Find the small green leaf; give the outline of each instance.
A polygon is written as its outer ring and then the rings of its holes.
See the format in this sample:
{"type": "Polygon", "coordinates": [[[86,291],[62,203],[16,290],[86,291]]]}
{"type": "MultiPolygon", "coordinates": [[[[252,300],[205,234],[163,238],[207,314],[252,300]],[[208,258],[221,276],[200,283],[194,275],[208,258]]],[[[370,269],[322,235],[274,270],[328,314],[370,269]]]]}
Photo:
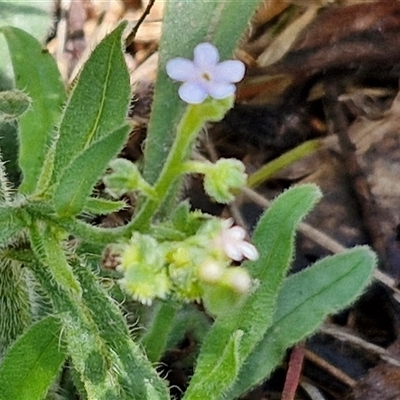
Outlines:
{"type": "Polygon", "coordinates": [[[113,201],[101,198],[89,198],[86,202],[84,207],[84,211],[90,213],[98,215],[106,215],[115,212],[120,211],[128,205],[123,201],[113,201]]]}
{"type": "Polygon", "coordinates": [[[246,361],[246,367],[242,369],[235,384],[228,394],[227,398],[235,398],[268,377],[281,360],[286,349],[305,338],[317,329],[323,322],[328,315],[336,312],[348,306],[360,296],[365,288],[371,281],[377,260],[375,255],[367,246],[355,248],[340,254],[322,259],[309,268],[286,279],[278,296],[276,312],[271,326],[246,361]]]}
{"type": "Polygon", "coordinates": [[[0,367],[0,400],[42,400],[61,367],[66,356],[65,348],[61,339],[61,325],[58,319],[54,317],[47,317],[34,325],[24,334],[15,343],[6,355],[3,362],[0,367]]]}
{"type": "Polygon", "coordinates": [[[16,87],[26,92],[32,100],[32,108],[23,115],[19,122],[19,164],[23,174],[23,180],[19,190],[26,194],[31,193],[35,190],[42,166],[45,160],[46,153],[53,137],[54,127],[61,113],[61,107],[65,99],[65,92],[55,60],[51,56],[36,39],[19,28],[5,27],[0,29],[7,41],[11,56],[14,71],[16,87]]]}
{"type": "Polygon", "coordinates": [[[61,246],[61,241],[56,237],[56,233],[46,226],[42,226],[38,223],[32,223],[29,230],[29,237],[32,249],[33,249],[39,261],[42,263],[42,267],[48,268],[57,284],[65,290],[74,296],[80,298],[82,291],[81,287],[74,275],[61,246]]]}
{"type": "Polygon", "coordinates": [[[313,185],[294,186],[279,196],[259,221],[253,236],[253,241],[260,254],[259,260],[245,263],[253,277],[258,280],[258,287],[240,306],[229,311],[217,318],[201,349],[195,372],[184,398],[186,400],[191,400],[206,396],[210,399],[219,399],[235,380],[236,376],[232,375],[230,381],[225,380],[216,384],[215,380],[217,375],[214,368],[217,364],[227,345],[232,334],[239,330],[244,332],[238,355],[241,367],[255,346],[263,337],[266,331],[272,322],[278,292],[293,256],[295,230],[303,217],[309,212],[322,195],[319,189],[313,185]]]}
{"type": "Polygon", "coordinates": [[[122,148],[127,139],[129,131],[129,127],[126,124],[110,134],[92,143],[75,158],[71,162],[60,177],[54,193],[53,199],[56,210],[60,216],[73,216],[81,212],[86,204],[96,182],[107,167],[110,160],[117,155],[122,148]]]}
{"type": "MultiPolygon", "coordinates": [[[[121,36],[127,23],[122,23],[96,47],[80,73],[77,81],[68,100],[59,129],[59,138],[57,142],[54,165],[54,172],[51,183],[56,183],[67,166],[71,163],[74,158],[92,143],[101,139],[117,129],[125,122],[130,98],[130,92],[129,77],[122,51],[121,36]]],[[[95,163],[95,159],[86,161],[95,163]]]]}

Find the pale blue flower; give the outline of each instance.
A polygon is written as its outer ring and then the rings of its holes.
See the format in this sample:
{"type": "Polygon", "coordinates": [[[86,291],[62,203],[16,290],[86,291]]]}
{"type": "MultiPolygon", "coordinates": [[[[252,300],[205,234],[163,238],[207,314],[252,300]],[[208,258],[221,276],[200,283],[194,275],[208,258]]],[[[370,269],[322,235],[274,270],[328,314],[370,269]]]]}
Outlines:
{"type": "Polygon", "coordinates": [[[210,43],[201,43],[195,47],[193,61],[180,57],[172,59],[166,63],[166,71],[170,78],[179,81],[184,82],[179,89],[179,95],[182,100],[191,104],[197,104],[201,103],[209,96],[215,99],[223,99],[234,94],[236,89],[234,83],[238,82],[243,78],[245,71],[245,66],[241,61],[235,60],[224,61],[219,63],[219,55],[218,51],[214,45],[210,43]]]}

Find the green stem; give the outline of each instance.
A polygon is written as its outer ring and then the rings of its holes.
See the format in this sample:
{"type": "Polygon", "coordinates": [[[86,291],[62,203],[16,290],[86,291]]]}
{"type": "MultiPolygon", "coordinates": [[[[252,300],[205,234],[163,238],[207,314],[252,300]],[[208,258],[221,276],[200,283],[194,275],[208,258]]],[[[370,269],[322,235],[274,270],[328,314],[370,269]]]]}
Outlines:
{"type": "Polygon", "coordinates": [[[126,226],[127,234],[131,234],[134,230],[144,231],[148,229],[151,220],[155,213],[164,202],[174,184],[183,171],[181,165],[189,156],[191,146],[204,124],[209,121],[215,122],[221,120],[229,109],[233,106],[235,97],[231,96],[221,100],[217,100],[209,98],[202,103],[188,106],[177,128],[177,133],[169,154],[158,179],[153,187],[156,195],[154,199],[147,199],[139,210],[134,219],[126,226]]]}
{"type": "Polygon", "coordinates": [[[207,114],[202,112],[203,108],[203,104],[198,105],[189,105],[177,129],[177,134],[168,157],[157,181],[154,186],[155,196],[153,199],[148,198],[133,220],[126,227],[128,232],[130,233],[136,230],[142,231],[147,229],[154,214],[163,202],[167,195],[170,188],[181,173],[180,166],[184,159],[188,156],[191,145],[199,132],[207,120],[207,114]]]}
{"type": "Polygon", "coordinates": [[[287,152],[273,160],[269,162],[263,166],[253,174],[249,176],[247,184],[248,188],[254,188],[260,185],[266,181],[284,168],[301,159],[315,152],[320,149],[322,145],[321,140],[315,139],[306,142],[287,152]]]}
{"type": "Polygon", "coordinates": [[[147,356],[151,362],[155,362],[159,361],[164,352],[167,341],[177,310],[176,304],[169,302],[163,302],[158,304],[153,317],[151,323],[141,341],[142,344],[146,350],[147,356]]]}

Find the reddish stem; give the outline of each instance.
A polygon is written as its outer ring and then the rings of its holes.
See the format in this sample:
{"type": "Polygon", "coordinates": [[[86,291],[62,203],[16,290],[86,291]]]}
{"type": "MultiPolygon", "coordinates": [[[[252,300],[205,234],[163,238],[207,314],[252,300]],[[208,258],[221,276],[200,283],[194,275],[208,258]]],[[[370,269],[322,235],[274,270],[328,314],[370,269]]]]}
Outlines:
{"type": "Polygon", "coordinates": [[[305,353],[304,343],[300,343],[292,349],[290,357],[289,364],[284,387],[282,393],[281,400],[294,400],[300,377],[305,353]]]}

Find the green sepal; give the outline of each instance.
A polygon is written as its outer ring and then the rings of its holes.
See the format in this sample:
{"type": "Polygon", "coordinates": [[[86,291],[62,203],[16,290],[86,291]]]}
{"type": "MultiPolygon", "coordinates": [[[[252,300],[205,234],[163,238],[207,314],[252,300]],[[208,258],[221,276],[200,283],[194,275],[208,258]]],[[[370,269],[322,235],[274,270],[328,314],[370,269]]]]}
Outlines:
{"type": "MultiPolygon", "coordinates": [[[[56,146],[52,184],[57,183],[64,170],[75,158],[79,154],[93,143],[101,139],[119,128],[125,121],[131,94],[128,73],[122,51],[121,36],[126,24],[122,23],[101,42],[93,51],[80,73],[65,107],[59,130],[59,135],[56,146]]],[[[95,164],[96,158],[86,160],[95,164]]]]}
{"type": "Polygon", "coordinates": [[[66,357],[66,351],[61,334],[62,330],[60,322],[56,317],[47,317],[32,326],[15,342],[6,355],[0,367],[0,400],[42,400],[60,369],[66,357]]]}
{"type": "Polygon", "coordinates": [[[19,28],[11,27],[1,27],[0,31],[4,34],[9,48],[14,71],[16,87],[27,93],[32,100],[32,107],[19,119],[19,165],[23,174],[23,180],[19,189],[21,193],[28,194],[34,192],[46,155],[48,148],[54,135],[54,127],[60,117],[62,104],[65,100],[65,90],[55,61],[46,49],[32,36],[19,28]]]}
{"type": "Polygon", "coordinates": [[[273,318],[273,322],[262,339],[257,345],[249,356],[234,385],[228,393],[226,398],[235,398],[247,391],[269,376],[281,360],[286,349],[308,336],[320,326],[328,315],[336,312],[348,306],[358,298],[371,281],[377,261],[376,255],[367,246],[357,247],[337,255],[324,258],[305,270],[289,277],[285,280],[279,293],[276,310],[273,318]]]}
{"type": "Polygon", "coordinates": [[[129,131],[129,126],[125,125],[113,132],[92,143],[75,158],[71,162],[61,175],[55,189],[53,197],[54,205],[58,215],[65,217],[73,216],[79,214],[83,209],[92,191],[95,184],[101,175],[105,171],[110,160],[117,155],[122,148],[127,139],[129,131]]]}

